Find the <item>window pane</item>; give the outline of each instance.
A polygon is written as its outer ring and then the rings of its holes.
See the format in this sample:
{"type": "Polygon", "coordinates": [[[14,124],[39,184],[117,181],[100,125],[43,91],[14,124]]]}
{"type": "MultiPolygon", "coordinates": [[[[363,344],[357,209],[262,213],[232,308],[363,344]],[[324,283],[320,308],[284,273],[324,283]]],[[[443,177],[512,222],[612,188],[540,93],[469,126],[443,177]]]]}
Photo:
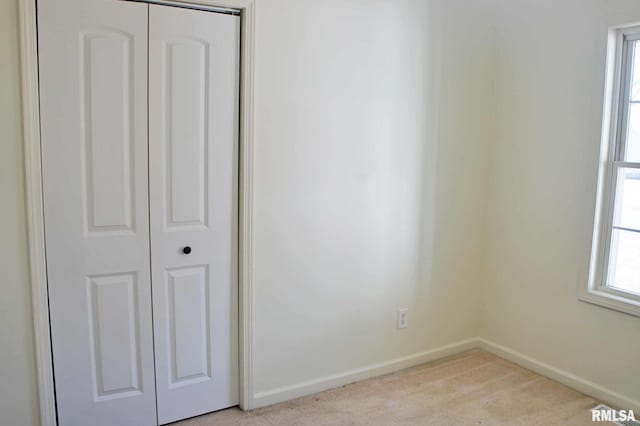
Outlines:
{"type": "Polygon", "coordinates": [[[633,101],[640,100],[640,42],[637,41],[633,43],[634,58],[633,61],[634,62],[633,69],[632,79],[631,94],[631,98],[633,101]]]}
{"type": "Polygon", "coordinates": [[[618,175],[616,199],[613,225],[619,227],[628,228],[640,231],[640,169],[626,168],[618,168],[618,175]]]}
{"type": "Polygon", "coordinates": [[[640,41],[633,42],[633,62],[631,80],[630,98],[631,102],[629,106],[626,147],[625,150],[625,161],[632,162],[640,162],[640,73],[640,41]]]}
{"type": "Polygon", "coordinates": [[[608,286],[614,288],[631,293],[640,294],[640,233],[614,229],[612,235],[609,268],[608,286]]]}
{"type": "Polygon", "coordinates": [[[629,115],[628,130],[625,153],[625,161],[632,162],[640,162],[640,103],[630,103],[629,115]]]}

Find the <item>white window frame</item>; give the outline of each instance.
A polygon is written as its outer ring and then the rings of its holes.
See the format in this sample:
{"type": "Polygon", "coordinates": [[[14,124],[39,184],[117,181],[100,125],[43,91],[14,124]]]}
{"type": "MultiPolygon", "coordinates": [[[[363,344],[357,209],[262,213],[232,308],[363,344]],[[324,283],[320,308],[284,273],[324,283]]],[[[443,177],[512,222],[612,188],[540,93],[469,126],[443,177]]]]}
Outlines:
{"type": "Polygon", "coordinates": [[[608,40],[606,83],[598,182],[597,201],[589,275],[588,286],[581,285],[579,297],[581,300],[640,317],[640,295],[635,294],[607,286],[608,273],[610,256],[618,172],[618,168],[636,168],[640,170],[640,163],[624,162],[624,151],[626,142],[630,87],[633,68],[633,42],[640,40],[640,24],[610,28],[608,40]]]}

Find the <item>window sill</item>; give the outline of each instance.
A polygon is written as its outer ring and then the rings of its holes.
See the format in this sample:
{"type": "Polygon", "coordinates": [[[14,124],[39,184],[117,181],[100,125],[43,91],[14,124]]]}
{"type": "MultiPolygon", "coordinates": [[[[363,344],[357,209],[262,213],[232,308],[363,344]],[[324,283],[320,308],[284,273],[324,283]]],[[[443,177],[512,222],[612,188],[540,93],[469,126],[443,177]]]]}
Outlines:
{"type": "Polygon", "coordinates": [[[637,300],[630,297],[625,297],[615,293],[600,289],[584,289],[579,296],[579,300],[596,305],[631,315],[640,317],[640,300],[637,300]]]}

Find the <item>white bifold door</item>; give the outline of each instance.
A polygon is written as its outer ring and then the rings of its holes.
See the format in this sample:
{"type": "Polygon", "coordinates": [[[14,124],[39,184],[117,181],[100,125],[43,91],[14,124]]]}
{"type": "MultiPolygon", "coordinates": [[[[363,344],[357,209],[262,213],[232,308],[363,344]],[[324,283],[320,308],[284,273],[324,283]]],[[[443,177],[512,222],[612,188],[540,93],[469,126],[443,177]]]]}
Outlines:
{"type": "Polygon", "coordinates": [[[59,425],[152,425],[163,424],[238,404],[237,327],[237,193],[239,16],[119,0],[38,0],[38,23],[45,234],[56,401],[59,425]]]}
{"type": "Polygon", "coordinates": [[[237,94],[239,17],[152,4],[149,17],[149,94],[151,265],[152,271],[158,415],[162,424],[234,405],[238,403],[237,344],[227,344],[237,339],[237,285],[229,285],[236,282],[236,242],[237,204],[235,186],[239,107],[237,94]]]}

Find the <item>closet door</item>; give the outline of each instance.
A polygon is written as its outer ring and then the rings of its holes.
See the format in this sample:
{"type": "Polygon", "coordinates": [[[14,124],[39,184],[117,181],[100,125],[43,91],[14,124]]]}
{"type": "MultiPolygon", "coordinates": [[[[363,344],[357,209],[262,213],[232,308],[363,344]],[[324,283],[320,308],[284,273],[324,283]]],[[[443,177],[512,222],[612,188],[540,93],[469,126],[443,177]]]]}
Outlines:
{"type": "Polygon", "coordinates": [[[147,31],[148,5],[112,0],[38,0],[38,26],[42,137],[42,157],[47,263],[54,369],[59,425],[130,425],[156,425],[149,249],[147,142],[147,31]]]}
{"type": "Polygon", "coordinates": [[[158,418],[162,424],[232,406],[238,403],[237,332],[237,195],[239,17],[230,15],[151,4],[149,18],[150,195],[151,245],[158,418]]]}

